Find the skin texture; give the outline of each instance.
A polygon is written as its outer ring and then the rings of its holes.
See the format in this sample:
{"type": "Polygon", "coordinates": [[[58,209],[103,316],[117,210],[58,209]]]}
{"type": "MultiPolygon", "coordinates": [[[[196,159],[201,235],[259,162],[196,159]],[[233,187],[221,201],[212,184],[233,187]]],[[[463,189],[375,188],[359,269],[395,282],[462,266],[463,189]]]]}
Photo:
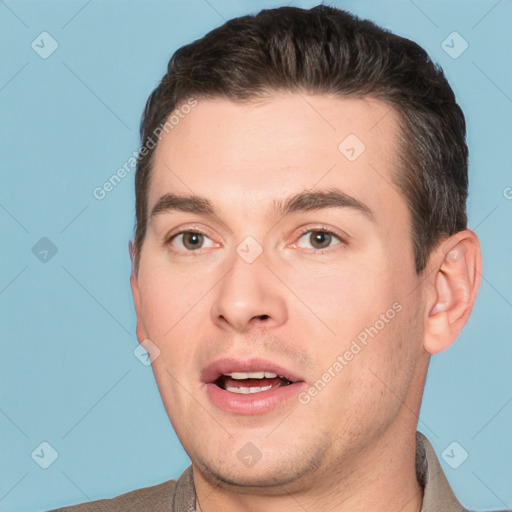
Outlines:
{"type": "Polygon", "coordinates": [[[396,158],[397,115],[387,104],[371,98],[359,99],[278,92],[264,101],[242,104],[219,98],[198,100],[198,104],[157,146],[149,193],[149,212],[164,193],[204,196],[215,206],[216,215],[169,211],[150,218],[137,272],[131,277],[139,341],[149,339],[161,352],[153,362],[153,371],[169,418],[192,462],[200,511],[388,510],[419,511],[423,494],[416,480],[414,458],[416,424],[430,355],[450,347],[470,314],[479,283],[480,255],[477,237],[468,229],[446,239],[433,251],[424,275],[415,273],[408,208],[391,180],[396,158]],[[351,346],[352,341],[398,302],[402,309],[305,405],[294,399],[269,412],[251,416],[224,412],[209,401],[199,374],[209,362],[222,357],[270,359],[299,375],[311,387],[351,346]],[[306,190],[326,190],[335,187],[366,205],[372,211],[373,219],[352,208],[324,208],[282,216],[273,209],[274,202],[306,190]],[[337,147],[351,133],[366,145],[359,157],[351,162],[337,147]],[[250,265],[235,250],[248,235],[254,238],[263,251],[250,265]],[[236,453],[250,442],[262,453],[256,465],[248,469],[236,453]],[[189,238],[174,234],[192,229],[206,234],[196,249],[190,248],[189,238]],[[333,233],[322,250],[314,235],[321,226],[333,233]]]}

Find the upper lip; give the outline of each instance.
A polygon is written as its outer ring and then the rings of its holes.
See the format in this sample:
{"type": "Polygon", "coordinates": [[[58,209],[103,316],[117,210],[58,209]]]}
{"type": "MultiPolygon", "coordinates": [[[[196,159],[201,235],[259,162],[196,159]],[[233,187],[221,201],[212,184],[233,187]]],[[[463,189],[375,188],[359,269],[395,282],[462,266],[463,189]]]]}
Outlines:
{"type": "Polygon", "coordinates": [[[303,381],[304,379],[290,370],[268,359],[256,358],[245,359],[223,358],[210,362],[201,372],[201,380],[205,383],[210,383],[214,382],[222,375],[238,372],[249,373],[247,372],[263,371],[272,372],[292,382],[303,381]]]}

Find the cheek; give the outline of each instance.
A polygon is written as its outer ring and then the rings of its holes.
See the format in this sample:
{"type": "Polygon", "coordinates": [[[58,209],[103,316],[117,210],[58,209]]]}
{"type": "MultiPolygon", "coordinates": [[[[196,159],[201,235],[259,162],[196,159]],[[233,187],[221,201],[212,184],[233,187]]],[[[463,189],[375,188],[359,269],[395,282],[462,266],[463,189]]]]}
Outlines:
{"type": "Polygon", "coordinates": [[[160,268],[148,264],[141,278],[142,317],[147,337],[157,346],[160,352],[152,364],[153,372],[167,411],[172,421],[190,405],[183,396],[183,387],[190,389],[197,383],[190,380],[192,373],[190,369],[191,361],[195,361],[193,340],[201,338],[201,328],[204,324],[199,317],[204,318],[206,302],[201,299],[205,293],[200,282],[191,282],[187,274],[160,268]]]}
{"type": "MultiPolygon", "coordinates": [[[[394,303],[399,306],[399,311],[382,327],[381,323],[375,322],[374,327],[381,328],[375,337],[371,338],[364,350],[361,372],[362,379],[361,386],[367,381],[366,387],[373,390],[372,395],[374,399],[380,397],[383,405],[388,409],[399,409],[406,399],[421,353],[422,327],[417,315],[415,304],[403,303],[394,303]]],[[[385,313],[383,318],[388,318],[392,316],[385,313]]]]}
{"type": "Polygon", "coordinates": [[[407,296],[404,290],[410,290],[404,282],[394,277],[394,273],[382,264],[380,268],[375,264],[358,268],[354,265],[348,272],[346,268],[336,273],[315,274],[315,278],[306,280],[300,289],[308,301],[310,307],[331,331],[325,338],[324,350],[318,352],[318,363],[322,371],[327,371],[341,357],[342,370],[338,372],[344,392],[355,398],[365,394],[372,398],[390,394],[383,381],[393,388],[405,389],[402,385],[410,379],[410,369],[414,367],[421,338],[421,325],[417,301],[414,296],[407,296]]]}
{"type": "Polygon", "coordinates": [[[140,279],[142,314],[143,322],[149,337],[158,340],[166,339],[185,325],[189,316],[194,316],[195,308],[200,302],[206,291],[206,283],[198,279],[192,279],[188,273],[167,269],[160,269],[150,264],[151,270],[144,271],[140,279]]]}
{"type": "Polygon", "coordinates": [[[325,332],[341,341],[349,341],[365,328],[373,325],[381,313],[385,313],[397,299],[397,290],[382,264],[379,268],[374,260],[368,261],[356,256],[345,258],[341,263],[328,263],[321,265],[316,262],[302,261],[291,269],[282,269],[281,274],[291,290],[288,300],[291,310],[302,315],[297,317],[299,323],[304,321],[304,310],[308,308],[307,319],[313,318],[312,312],[330,329],[325,332]]]}
{"type": "Polygon", "coordinates": [[[411,312],[403,309],[380,330],[381,324],[377,324],[377,330],[361,330],[365,335],[365,344],[356,337],[339,340],[338,347],[344,350],[340,352],[344,366],[325,395],[323,407],[333,411],[333,428],[357,439],[363,431],[367,431],[363,437],[382,430],[393,421],[403,408],[403,404],[408,403],[412,410],[413,404],[409,397],[411,383],[414,378],[419,354],[418,349],[421,345],[420,331],[411,320],[411,312]]]}

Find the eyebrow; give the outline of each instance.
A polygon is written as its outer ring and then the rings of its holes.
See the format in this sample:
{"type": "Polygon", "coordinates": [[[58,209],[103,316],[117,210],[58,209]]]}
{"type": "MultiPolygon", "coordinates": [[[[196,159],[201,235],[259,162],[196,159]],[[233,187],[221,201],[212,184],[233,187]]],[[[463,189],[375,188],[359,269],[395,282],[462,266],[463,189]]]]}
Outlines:
{"type": "MultiPolygon", "coordinates": [[[[375,223],[375,217],[371,209],[360,201],[336,188],[325,190],[304,191],[284,199],[274,200],[273,209],[276,214],[283,216],[290,214],[328,208],[348,208],[359,212],[375,223]]],[[[205,198],[194,195],[185,196],[168,193],[161,196],[151,211],[150,219],[160,214],[175,212],[175,211],[201,214],[209,216],[217,216],[213,203],[205,198]]]]}

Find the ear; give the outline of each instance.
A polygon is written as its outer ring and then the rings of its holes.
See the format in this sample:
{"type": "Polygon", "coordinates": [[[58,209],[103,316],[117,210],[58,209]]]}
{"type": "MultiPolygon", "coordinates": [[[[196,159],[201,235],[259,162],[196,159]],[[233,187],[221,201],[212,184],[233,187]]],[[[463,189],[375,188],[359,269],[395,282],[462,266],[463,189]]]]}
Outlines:
{"type": "Polygon", "coordinates": [[[132,264],[132,270],[130,278],[130,282],[132,294],[136,315],[136,332],[138,341],[141,342],[147,338],[143,324],[142,319],[142,302],[138,279],[138,275],[134,267],[133,260],[133,245],[131,240],[129,246],[130,257],[132,264]]]}
{"type": "Polygon", "coordinates": [[[446,239],[438,249],[434,250],[429,260],[431,271],[432,292],[427,303],[426,320],[423,347],[429,354],[436,354],[448,348],[453,344],[465,325],[471,313],[477,294],[480,285],[482,266],[481,254],[479,241],[475,233],[469,229],[457,233],[446,239]]]}

